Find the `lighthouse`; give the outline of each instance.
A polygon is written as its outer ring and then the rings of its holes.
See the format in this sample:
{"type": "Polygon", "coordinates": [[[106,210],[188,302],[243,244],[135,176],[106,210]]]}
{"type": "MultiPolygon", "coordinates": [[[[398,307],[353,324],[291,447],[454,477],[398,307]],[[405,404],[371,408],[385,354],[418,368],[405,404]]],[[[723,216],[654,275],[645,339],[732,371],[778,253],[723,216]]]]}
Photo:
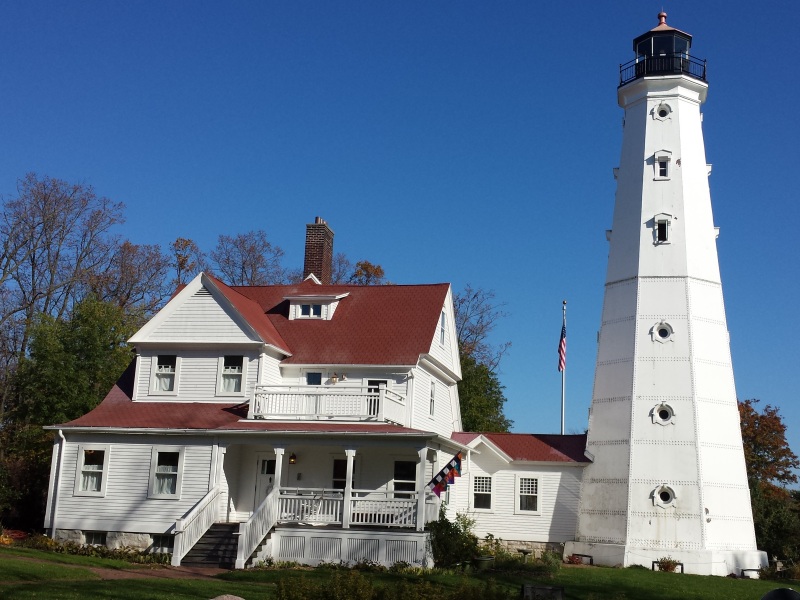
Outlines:
{"type": "Polygon", "coordinates": [[[756,545],[716,246],[718,231],[713,222],[708,179],[712,167],[706,162],[700,110],[708,91],[705,62],[690,55],[692,36],[668,25],[662,11],[658,26],[633,40],[634,59],[621,67],[617,101],[624,111],[622,151],[618,169],[614,170],[617,186],[612,228],[606,233],[610,245],[586,452],[592,463],[584,470],[575,542],[568,542],[564,553],[591,555],[596,565],[650,565],[666,555],[682,563],[685,573],[725,575],[766,566],[767,557],[756,545]]]}

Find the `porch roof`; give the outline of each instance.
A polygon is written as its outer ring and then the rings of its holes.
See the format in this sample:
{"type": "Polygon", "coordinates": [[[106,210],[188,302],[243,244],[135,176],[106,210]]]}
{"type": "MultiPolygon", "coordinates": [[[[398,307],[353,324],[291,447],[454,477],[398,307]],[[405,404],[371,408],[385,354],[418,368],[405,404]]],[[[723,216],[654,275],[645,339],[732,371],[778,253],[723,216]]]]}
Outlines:
{"type": "Polygon", "coordinates": [[[429,437],[437,437],[435,433],[382,423],[316,422],[301,421],[280,422],[263,420],[247,420],[247,403],[234,404],[189,402],[159,402],[131,401],[135,360],[102,402],[90,412],[72,421],[47,427],[47,429],[95,428],[100,429],[163,429],[232,432],[300,432],[354,434],[393,434],[429,437]]]}
{"type": "Polygon", "coordinates": [[[477,438],[482,437],[513,461],[548,462],[589,462],[584,453],[587,438],[586,434],[570,435],[546,434],[504,433],[456,432],[451,435],[454,440],[465,445],[471,445],[477,438]]]}

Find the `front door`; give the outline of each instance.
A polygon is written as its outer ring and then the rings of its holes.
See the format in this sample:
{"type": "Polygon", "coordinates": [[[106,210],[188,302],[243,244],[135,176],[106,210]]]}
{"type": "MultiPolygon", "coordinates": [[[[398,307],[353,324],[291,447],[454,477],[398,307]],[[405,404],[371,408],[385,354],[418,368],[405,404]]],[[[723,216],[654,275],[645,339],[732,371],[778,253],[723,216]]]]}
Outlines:
{"type": "Polygon", "coordinates": [[[259,452],[257,454],[257,464],[256,481],[254,505],[253,510],[257,508],[273,488],[276,462],[274,453],[259,452]]]}

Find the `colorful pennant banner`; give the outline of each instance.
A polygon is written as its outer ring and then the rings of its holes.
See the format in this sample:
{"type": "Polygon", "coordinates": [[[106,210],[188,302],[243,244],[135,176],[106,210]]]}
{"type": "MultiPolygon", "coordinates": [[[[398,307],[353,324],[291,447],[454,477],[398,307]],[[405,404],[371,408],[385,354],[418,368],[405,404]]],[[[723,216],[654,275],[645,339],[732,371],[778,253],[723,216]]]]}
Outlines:
{"type": "Polygon", "coordinates": [[[454,483],[455,477],[460,477],[461,473],[461,466],[462,456],[459,451],[429,483],[428,486],[439,498],[442,492],[446,490],[448,485],[454,483]]]}

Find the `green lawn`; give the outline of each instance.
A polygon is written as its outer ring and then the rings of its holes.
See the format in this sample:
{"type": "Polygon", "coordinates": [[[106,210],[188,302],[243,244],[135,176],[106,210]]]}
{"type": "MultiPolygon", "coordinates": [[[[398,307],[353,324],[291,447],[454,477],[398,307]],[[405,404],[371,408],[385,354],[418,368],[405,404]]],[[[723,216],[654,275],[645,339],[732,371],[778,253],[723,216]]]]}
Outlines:
{"type": "MultiPolygon", "coordinates": [[[[229,572],[213,579],[189,580],[164,578],[165,568],[138,566],[99,558],[66,555],[16,548],[0,548],[0,599],[61,599],[65,600],[91,598],[125,600],[158,599],[182,600],[207,599],[224,594],[233,594],[249,600],[275,599],[277,582],[284,580],[307,580],[326,583],[336,571],[326,569],[306,570],[257,570],[229,572]],[[152,577],[140,579],[99,580],[88,567],[123,568],[152,570],[152,577]],[[25,558],[31,558],[47,562],[34,562],[25,558]]],[[[800,592],[800,583],[733,579],[652,572],[640,569],[582,568],[563,567],[553,580],[538,580],[545,585],[563,586],[568,600],[690,600],[694,599],[743,600],[758,600],[769,590],[780,587],[791,587],[800,592]]],[[[387,573],[363,573],[375,587],[397,586],[400,581],[427,581],[443,592],[453,590],[466,581],[478,584],[491,577],[509,590],[509,598],[516,598],[522,583],[535,581],[530,575],[493,572],[469,574],[433,571],[418,575],[402,575],[387,573]]]]}

